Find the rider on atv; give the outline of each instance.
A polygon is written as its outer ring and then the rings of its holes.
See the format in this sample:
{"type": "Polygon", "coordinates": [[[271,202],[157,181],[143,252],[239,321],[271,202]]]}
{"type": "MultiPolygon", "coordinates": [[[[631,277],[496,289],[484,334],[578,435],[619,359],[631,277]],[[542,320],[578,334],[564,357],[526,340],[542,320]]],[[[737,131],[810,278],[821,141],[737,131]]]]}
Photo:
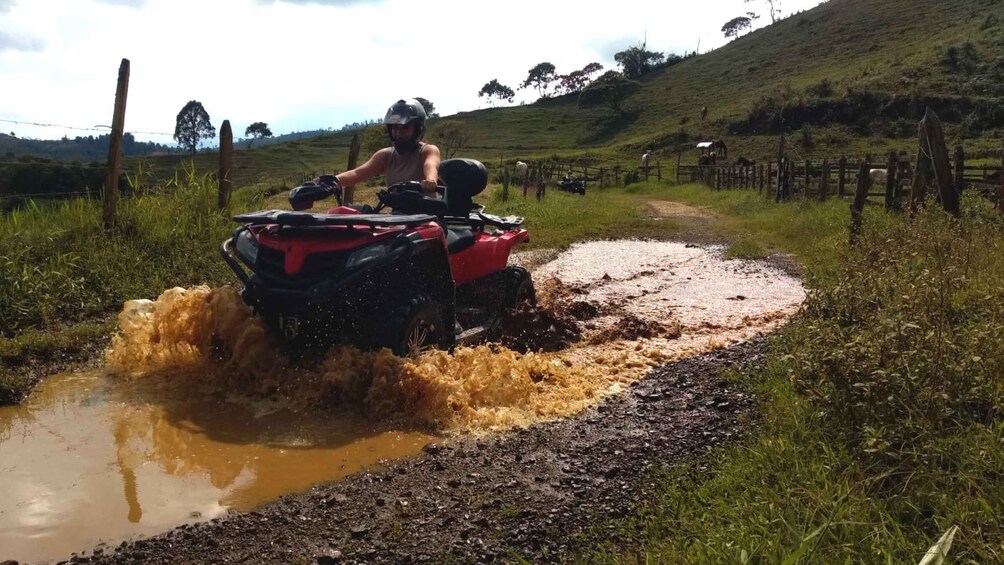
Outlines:
{"type": "Polygon", "coordinates": [[[426,112],[421,103],[414,99],[406,100],[402,99],[393,104],[386,113],[384,120],[392,146],[377,150],[365,163],[356,168],[334,176],[341,187],[350,187],[379,175],[385,175],[387,186],[409,181],[419,181],[423,194],[436,197],[438,170],[442,158],[438,146],[421,141],[425,133],[426,112]]]}

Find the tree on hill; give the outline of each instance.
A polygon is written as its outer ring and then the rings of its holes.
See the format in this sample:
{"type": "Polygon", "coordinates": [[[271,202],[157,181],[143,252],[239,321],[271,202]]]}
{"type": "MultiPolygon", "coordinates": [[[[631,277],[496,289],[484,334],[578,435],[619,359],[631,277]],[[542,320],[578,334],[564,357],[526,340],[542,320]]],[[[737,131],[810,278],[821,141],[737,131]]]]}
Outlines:
{"type": "Polygon", "coordinates": [[[629,79],[617,71],[609,71],[595,80],[580,93],[578,101],[578,107],[603,106],[609,107],[619,114],[624,115],[623,103],[627,98],[639,90],[641,84],[637,81],[629,79]]]}
{"type": "Polygon", "coordinates": [[[748,12],[746,16],[741,16],[731,19],[722,26],[721,30],[726,38],[738,37],[742,32],[744,30],[751,28],[753,20],[757,19],[759,16],[752,12],[748,12]]]}
{"type": "Polygon", "coordinates": [[[247,147],[250,148],[252,144],[256,139],[261,138],[272,137],[273,134],[265,122],[255,122],[248,126],[245,131],[245,136],[250,137],[247,147]]]}
{"type": "Polygon", "coordinates": [[[427,99],[420,97],[414,97],[422,105],[426,113],[429,118],[439,117],[439,114],[435,112],[435,107],[433,103],[427,99]]]}
{"type": "Polygon", "coordinates": [[[491,104],[493,98],[498,98],[500,101],[505,100],[512,103],[515,95],[515,92],[509,87],[500,83],[497,79],[493,79],[482,87],[478,94],[479,97],[486,96],[488,100],[489,104],[491,104]]]}
{"type": "Polygon", "coordinates": [[[461,149],[466,145],[469,138],[469,133],[466,125],[462,122],[451,121],[437,126],[434,137],[436,144],[440,147],[443,157],[447,159],[451,158],[461,149]]]}
{"type": "Polygon", "coordinates": [[[614,59],[622,68],[624,78],[629,79],[637,79],[654,69],[661,63],[664,58],[664,54],[646,50],[646,42],[639,47],[632,47],[624,51],[619,52],[614,55],[614,59]]]}
{"type": "MultiPolygon", "coordinates": [[[[780,0],[764,0],[768,6],[770,18],[772,23],[775,23],[780,15],[781,9],[781,5],[780,0]]],[[[746,4],[757,0],[744,0],[746,4]]]]}
{"type": "Polygon", "coordinates": [[[550,84],[557,79],[556,70],[554,65],[548,62],[541,62],[528,71],[528,78],[517,88],[522,89],[532,87],[536,88],[541,98],[548,98],[547,91],[550,84]]]}
{"type": "Polygon", "coordinates": [[[193,100],[186,104],[177,116],[174,138],[181,146],[194,154],[197,150],[200,139],[215,137],[216,133],[215,127],[210,122],[210,117],[200,102],[193,100]]]}
{"type": "Polygon", "coordinates": [[[560,75],[557,77],[558,83],[556,87],[556,92],[564,94],[573,94],[581,92],[589,83],[592,75],[604,68],[601,64],[594,62],[587,65],[583,68],[565,75],[560,75]]]}

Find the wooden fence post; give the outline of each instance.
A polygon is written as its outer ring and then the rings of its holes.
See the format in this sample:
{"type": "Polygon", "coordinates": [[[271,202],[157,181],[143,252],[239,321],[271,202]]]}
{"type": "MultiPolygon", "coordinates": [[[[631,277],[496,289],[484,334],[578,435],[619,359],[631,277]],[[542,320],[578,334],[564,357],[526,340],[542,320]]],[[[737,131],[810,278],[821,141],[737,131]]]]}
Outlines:
{"type": "Polygon", "coordinates": [[[109,145],[106,180],[103,195],[103,222],[105,230],[113,228],[116,222],[116,213],[118,197],[118,184],[121,159],[121,152],[130,68],[130,63],[128,59],[123,58],[120,64],[109,145]]]}
{"type": "Polygon", "coordinates": [[[233,140],[232,129],[229,120],[224,120],[221,126],[220,133],[219,152],[218,191],[218,210],[225,210],[229,202],[229,198],[232,187],[231,174],[233,159],[233,140]]]}
{"type": "Polygon", "coordinates": [[[998,173],[1000,185],[998,192],[998,210],[1004,215],[1004,141],[1002,141],[1002,147],[1001,168],[998,173]]]}
{"type": "Polygon", "coordinates": [[[851,245],[855,245],[858,241],[861,229],[863,208],[868,194],[868,163],[862,162],[859,166],[857,178],[857,184],[854,198],[851,205],[851,221],[849,241],[851,245]]]}
{"type": "MultiPolygon", "coordinates": [[[[359,154],[361,149],[361,140],[359,132],[355,132],[350,143],[350,148],[346,170],[351,170],[357,168],[359,154]]],[[[347,205],[354,203],[354,187],[345,187],[343,191],[343,203],[347,205]]]]}
{"type": "Polygon", "coordinates": [[[811,174],[810,172],[811,164],[809,160],[806,160],[804,165],[803,188],[803,197],[807,198],[809,197],[810,183],[811,174]]]}
{"type": "Polygon", "coordinates": [[[837,185],[838,193],[838,197],[842,198],[845,194],[845,177],[847,160],[845,156],[841,155],[838,162],[838,180],[837,185]]]}
{"type": "Polygon", "coordinates": [[[825,202],[828,197],[829,169],[829,160],[824,158],[821,167],[821,172],[819,188],[819,200],[825,202]]]}
{"type": "Polygon", "coordinates": [[[656,168],[657,180],[661,182],[661,164],[657,161],[656,168]]]}
{"type": "Polygon", "coordinates": [[[508,200],[510,183],[511,179],[509,169],[508,167],[503,167],[503,178],[502,201],[504,202],[508,200]]]}
{"type": "Polygon", "coordinates": [[[886,210],[893,210],[898,209],[898,202],[896,202],[895,194],[897,165],[897,156],[895,151],[890,151],[887,162],[886,172],[885,201],[885,206],[886,210]]]}

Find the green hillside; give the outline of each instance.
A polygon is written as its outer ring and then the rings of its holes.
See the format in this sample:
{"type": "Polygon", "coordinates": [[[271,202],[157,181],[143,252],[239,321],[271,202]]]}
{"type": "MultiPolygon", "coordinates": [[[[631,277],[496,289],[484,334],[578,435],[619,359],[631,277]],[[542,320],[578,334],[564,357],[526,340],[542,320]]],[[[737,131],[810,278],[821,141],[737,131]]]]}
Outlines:
{"type": "MultiPolygon", "coordinates": [[[[1000,133],[1004,128],[1004,7],[1000,0],[833,0],[746,35],[718,49],[642,76],[642,88],[624,103],[624,116],[604,108],[578,108],[575,94],[548,99],[529,105],[464,112],[430,121],[428,139],[438,142],[445,127],[461,124],[467,133],[467,142],[459,154],[489,163],[555,157],[607,164],[618,162],[634,167],[645,148],[651,146],[659,159],[695,159],[694,142],[711,138],[727,139],[731,157],[767,158],[775,156],[778,134],[786,133],[789,154],[797,158],[876,155],[895,149],[915,152],[915,126],[928,105],[945,121],[949,144],[964,143],[968,151],[986,153],[1000,148],[1000,133]],[[710,109],[704,122],[699,115],[703,105],[710,109]]],[[[256,179],[277,184],[285,175],[345,169],[352,132],[337,132],[305,140],[235,151],[237,185],[256,179]]],[[[141,159],[160,176],[192,157],[175,155],[141,159]]],[[[216,156],[210,153],[194,156],[199,171],[216,170],[216,156]]]]}

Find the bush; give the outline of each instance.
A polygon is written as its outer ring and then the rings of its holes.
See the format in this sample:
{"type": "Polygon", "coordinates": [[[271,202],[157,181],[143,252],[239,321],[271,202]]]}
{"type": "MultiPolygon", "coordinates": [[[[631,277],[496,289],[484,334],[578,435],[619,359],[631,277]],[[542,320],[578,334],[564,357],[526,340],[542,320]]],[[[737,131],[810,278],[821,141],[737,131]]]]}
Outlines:
{"type": "Polygon", "coordinates": [[[833,96],[834,92],[835,92],[833,86],[827,78],[825,78],[818,82],[806,88],[806,92],[810,95],[819,98],[825,98],[833,96]]]}

